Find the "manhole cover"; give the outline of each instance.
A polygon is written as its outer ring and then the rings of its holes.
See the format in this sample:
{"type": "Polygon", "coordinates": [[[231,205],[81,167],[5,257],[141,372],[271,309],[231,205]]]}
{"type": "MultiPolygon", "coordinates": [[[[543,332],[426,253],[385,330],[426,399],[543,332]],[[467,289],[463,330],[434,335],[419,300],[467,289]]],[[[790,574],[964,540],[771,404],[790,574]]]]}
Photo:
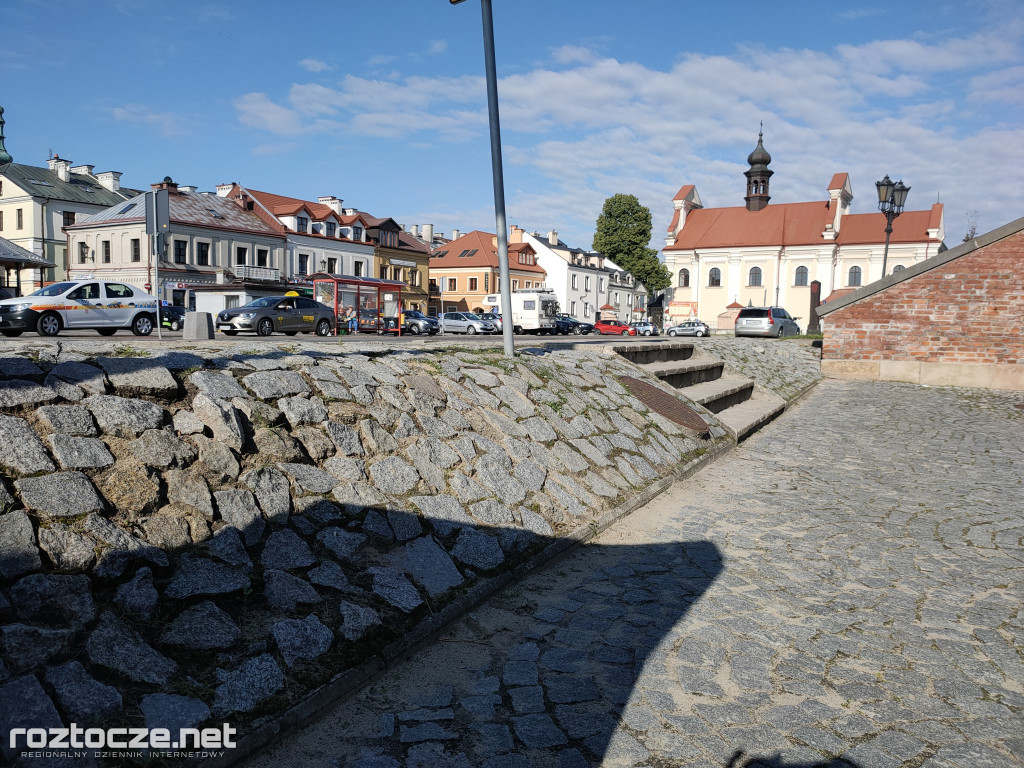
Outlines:
{"type": "Polygon", "coordinates": [[[623,376],[618,379],[625,387],[646,406],[663,416],[680,425],[700,433],[705,433],[709,432],[709,426],[701,416],[692,408],[676,397],[650,384],[633,377],[623,376]]]}

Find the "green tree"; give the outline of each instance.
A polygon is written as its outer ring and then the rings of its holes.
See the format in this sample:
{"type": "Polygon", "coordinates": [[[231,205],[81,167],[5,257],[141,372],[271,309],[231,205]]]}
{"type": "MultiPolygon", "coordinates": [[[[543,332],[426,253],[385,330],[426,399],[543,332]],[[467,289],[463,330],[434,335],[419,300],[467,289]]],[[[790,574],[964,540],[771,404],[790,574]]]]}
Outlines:
{"type": "Polygon", "coordinates": [[[657,259],[657,251],[648,247],[652,232],[652,217],[649,209],[641,205],[636,196],[619,193],[607,198],[597,220],[593,248],[617,264],[645,286],[649,292],[661,290],[671,285],[671,279],[666,267],[657,259]]]}

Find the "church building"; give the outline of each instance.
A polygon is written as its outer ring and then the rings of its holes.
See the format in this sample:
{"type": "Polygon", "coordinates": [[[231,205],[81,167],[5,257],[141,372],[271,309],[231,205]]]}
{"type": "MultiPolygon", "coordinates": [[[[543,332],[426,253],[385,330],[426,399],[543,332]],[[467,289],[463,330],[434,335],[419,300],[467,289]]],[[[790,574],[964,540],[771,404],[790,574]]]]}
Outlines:
{"type": "MultiPolygon", "coordinates": [[[[705,208],[694,185],[683,186],[673,200],[674,210],[662,256],[673,279],[665,314],[672,325],[697,317],[716,329],[719,317],[732,317],[728,305],[783,306],[806,328],[809,311],[811,281],[820,281],[822,299],[836,298],[882,277],[886,219],[882,213],[852,214],[849,209],[854,196],[848,173],[836,173],[827,186],[828,197],[821,201],[770,204],[771,157],[763,145],[763,134],[759,134],[757,146],[747,159],[745,206],[705,208]]],[[[935,203],[930,210],[904,211],[893,222],[886,272],[894,273],[944,251],[943,204],[935,203]]]]}

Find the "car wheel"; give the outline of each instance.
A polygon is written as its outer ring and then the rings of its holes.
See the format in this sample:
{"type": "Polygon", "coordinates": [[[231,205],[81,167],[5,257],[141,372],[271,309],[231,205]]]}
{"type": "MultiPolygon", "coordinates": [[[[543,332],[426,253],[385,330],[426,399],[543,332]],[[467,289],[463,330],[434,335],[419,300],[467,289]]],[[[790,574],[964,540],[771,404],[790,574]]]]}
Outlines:
{"type": "Polygon", "coordinates": [[[419,335],[421,332],[420,326],[413,324],[408,327],[408,332],[413,335],[419,335]]]}
{"type": "Polygon", "coordinates": [[[675,330],[670,330],[667,334],[671,337],[673,337],[677,336],[677,332],[675,330]]]}
{"type": "Polygon", "coordinates": [[[330,321],[326,319],[322,319],[317,323],[315,332],[317,336],[325,337],[331,334],[331,326],[330,321]]]}
{"type": "Polygon", "coordinates": [[[622,336],[627,336],[631,335],[629,331],[627,330],[626,330],[621,333],[622,336]]]}
{"type": "Polygon", "coordinates": [[[514,334],[518,335],[522,335],[523,331],[522,327],[518,326],[514,326],[513,329],[514,334]]]}
{"type": "Polygon", "coordinates": [[[111,328],[105,328],[101,329],[97,329],[98,334],[106,337],[113,336],[117,331],[117,329],[111,328]]]}
{"type": "Polygon", "coordinates": [[[468,325],[466,332],[470,335],[474,335],[478,332],[475,326],[470,325],[469,327],[468,325]]]}
{"type": "Polygon", "coordinates": [[[223,333],[228,336],[234,336],[238,334],[238,330],[224,330],[223,333]]]}
{"type": "Polygon", "coordinates": [[[267,318],[263,318],[258,323],[256,331],[257,335],[262,336],[268,336],[272,334],[274,330],[273,322],[267,318]]]}
{"type": "Polygon", "coordinates": [[[136,316],[132,323],[131,328],[132,332],[138,336],[149,336],[153,329],[153,320],[151,316],[146,314],[141,314],[136,316]]]}
{"type": "Polygon", "coordinates": [[[181,329],[181,324],[177,319],[173,319],[170,323],[170,331],[177,331],[181,329]]]}
{"type": "Polygon", "coordinates": [[[703,330],[698,329],[695,333],[696,336],[698,337],[702,337],[704,334],[703,330]]]}
{"type": "Polygon", "coordinates": [[[38,319],[36,328],[37,332],[40,336],[56,336],[62,328],[62,323],[60,317],[55,313],[49,312],[44,314],[38,319]]]}

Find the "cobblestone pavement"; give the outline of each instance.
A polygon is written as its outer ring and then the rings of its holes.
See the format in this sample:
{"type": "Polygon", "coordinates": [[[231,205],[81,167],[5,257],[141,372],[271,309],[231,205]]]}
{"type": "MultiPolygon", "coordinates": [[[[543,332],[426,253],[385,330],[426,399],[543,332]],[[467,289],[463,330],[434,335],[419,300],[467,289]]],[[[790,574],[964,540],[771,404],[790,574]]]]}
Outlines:
{"type": "Polygon", "coordinates": [[[855,765],[864,768],[970,768],[1024,765],[1024,616],[1020,615],[1024,569],[1024,414],[1021,393],[934,389],[895,384],[825,381],[775,423],[708,468],[614,526],[591,545],[501,594],[449,630],[439,641],[318,721],[249,762],[251,766],[351,766],[383,768],[402,766],[570,767],[577,766],[772,766],[855,765]]]}

